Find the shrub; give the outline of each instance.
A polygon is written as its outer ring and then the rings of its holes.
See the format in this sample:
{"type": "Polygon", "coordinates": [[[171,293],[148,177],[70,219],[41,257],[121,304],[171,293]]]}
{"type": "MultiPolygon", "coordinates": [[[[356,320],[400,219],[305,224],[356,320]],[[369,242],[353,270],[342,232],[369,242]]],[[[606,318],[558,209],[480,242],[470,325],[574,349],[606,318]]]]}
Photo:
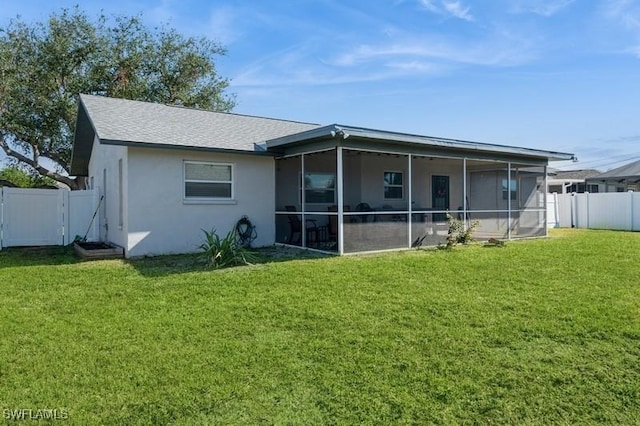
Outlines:
{"type": "Polygon", "coordinates": [[[230,231],[222,240],[217,234],[215,228],[210,231],[203,230],[205,235],[204,242],[198,247],[203,250],[203,254],[207,259],[210,267],[214,269],[218,269],[232,266],[250,264],[251,261],[254,261],[254,255],[241,245],[238,242],[237,234],[235,228],[230,231]]]}
{"type": "Polygon", "coordinates": [[[446,245],[440,245],[439,248],[448,249],[448,250],[459,244],[470,244],[473,240],[472,236],[479,224],[478,220],[471,221],[469,225],[465,229],[465,222],[462,220],[456,219],[451,215],[447,213],[448,231],[446,245]]]}

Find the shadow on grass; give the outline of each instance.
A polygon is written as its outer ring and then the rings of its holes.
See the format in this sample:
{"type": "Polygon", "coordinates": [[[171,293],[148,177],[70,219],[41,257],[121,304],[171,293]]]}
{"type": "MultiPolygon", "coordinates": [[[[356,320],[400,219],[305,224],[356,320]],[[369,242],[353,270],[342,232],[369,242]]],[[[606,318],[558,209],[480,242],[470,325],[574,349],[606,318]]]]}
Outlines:
{"type": "Polygon", "coordinates": [[[0,267],[22,267],[35,266],[58,265],[73,264],[82,262],[84,261],[76,256],[72,245],[66,246],[46,246],[24,247],[17,247],[3,248],[0,252],[0,267]]]}
{"type": "MultiPolygon", "coordinates": [[[[18,267],[67,265],[99,261],[98,259],[94,260],[81,259],[75,253],[72,245],[67,246],[21,247],[4,248],[0,253],[0,267],[18,267]]],[[[141,258],[125,259],[124,262],[137,270],[140,274],[150,277],[155,277],[211,270],[208,266],[206,258],[201,254],[184,254],[182,255],[167,255],[141,258]]],[[[258,259],[251,264],[264,264],[305,259],[325,258],[331,255],[296,248],[271,246],[252,250],[258,259]]]]}
{"type": "MultiPolygon", "coordinates": [[[[159,277],[177,274],[207,271],[214,271],[209,267],[207,258],[201,254],[184,254],[182,255],[169,255],[141,258],[132,259],[125,261],[131,266],[137,270],[141,275],[148,277],[159,277]]],[[[271,246],[255,249],[251,251],[257,258],[251,265],[255,265],[298,260],[323,258],[333,256],[327,254],[301,249],[287,247],[271,246]]],[[[249,266],[248,265],[234,267],[241,268],[249,266]]]]}

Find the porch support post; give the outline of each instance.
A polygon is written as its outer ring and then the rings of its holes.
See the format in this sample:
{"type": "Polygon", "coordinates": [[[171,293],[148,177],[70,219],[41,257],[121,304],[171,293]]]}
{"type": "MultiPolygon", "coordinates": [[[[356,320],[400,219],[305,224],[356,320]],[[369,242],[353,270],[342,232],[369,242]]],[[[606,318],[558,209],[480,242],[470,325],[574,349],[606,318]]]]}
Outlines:
{"type": "Polygon", "coordinates": [[[408,183],[407,187],[408,193],[408,212],[409,212],[407,220],[408,228],[408,248],[412,248],[412,183],[413,179],[412,174],[412,155],[408,153],[408,183]]]}
{"type": "Polygon", "coordinates": [[[300,229],[301,237],[301,241],[302,247],[306,247],[306,230],[305,207],[306,202],[305,197],[305,164],[305,155],[301,153],[301,175],[300,180],[301,178],[300,184],[302,189],[301,192],[301,231],[300,229]]]}
{"type": "Polygon", "coordinates": [[[343,256],[344,252],[344,220],[343,215],[344,211],[343,188],[343,148],[339,145],[336,149],[337,173],[337,192],[338,216],[337,220],[338,226],[338,253],[343,256]]]}
{"type": "MultiPolygon", "coordinates": [[[[549,215],[548,208],[548,165],[544,165],[544,182],[543,186],[544,190],[543,196],[544,216],[543,214],[544,229],[544,233],[545,237],[548,236],[548,219],[549,215]]],[[[558,206],[555,203],[554,206],[558,206]]],[[[557,203],[557,196],[556,201],[557,203]]],[[[557,221],[557,215],[556,218],[557,221]]]]}
{"type": "Polygon", "coordinates": [[[512,207],[511,200],[511,162],[508,162],[508,171],[507,186],[508,214],[508,220],[507,224],[508,226],[507,239],[511,240],[511,211],[512,207]]]}
{"type": "Polygon", "coordinates": [[[463,171],[462,169],[463,177],[463,210],[462,208],[463,218],[464,230],[466,231],[469,225],[467,219],[467,161],[466,156],[463,160],[463,171]]]}

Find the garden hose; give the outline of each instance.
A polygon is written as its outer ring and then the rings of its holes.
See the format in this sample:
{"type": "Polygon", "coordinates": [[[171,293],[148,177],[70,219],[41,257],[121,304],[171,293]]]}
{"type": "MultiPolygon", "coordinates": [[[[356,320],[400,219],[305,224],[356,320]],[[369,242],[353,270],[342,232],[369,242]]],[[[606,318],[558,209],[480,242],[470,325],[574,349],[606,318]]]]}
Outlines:
{"type": "Polygon", "coordinates": [[[252,242],[257,238],[257,232],[255,226],[251,222],[245,214],[237,223],[235,228],[239,244],[240,243],[243,247],[250,247],[252,242]]]}

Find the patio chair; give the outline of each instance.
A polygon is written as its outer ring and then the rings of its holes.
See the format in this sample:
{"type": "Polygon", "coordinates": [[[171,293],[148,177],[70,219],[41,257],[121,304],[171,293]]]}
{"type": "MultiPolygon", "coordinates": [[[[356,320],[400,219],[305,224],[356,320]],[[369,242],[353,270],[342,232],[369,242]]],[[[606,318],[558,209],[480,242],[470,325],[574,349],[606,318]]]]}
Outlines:
{"type": "MultiPolygon", "coordinates": [[[[297,214],[289,214],[288,218],[290,230],[289,237],[287,243],[290,244],[301,244],[302,234],[302,226],[301,215],[297,214]],[[297,237],[294,241],[295,234],[297,237]]],[[[314,219],[306,219],[305,222],[306,238],[307,242],[317,239],[318,231],[317,221],[314,219]]],[[[291,205],[285,206],[285,210],[289,212],[297,212],[296,206],[291,205]]]]}
{"type": "MultiPolygon", "coordinates": [[[[362,212],[372,212],[373,210],[368,203],[360,203],[356,206],[355,211],[362,212]]],[[[370,215],[366,214],[361,215],[357,216],[362,223],[367,223],[370,215]]]]}

